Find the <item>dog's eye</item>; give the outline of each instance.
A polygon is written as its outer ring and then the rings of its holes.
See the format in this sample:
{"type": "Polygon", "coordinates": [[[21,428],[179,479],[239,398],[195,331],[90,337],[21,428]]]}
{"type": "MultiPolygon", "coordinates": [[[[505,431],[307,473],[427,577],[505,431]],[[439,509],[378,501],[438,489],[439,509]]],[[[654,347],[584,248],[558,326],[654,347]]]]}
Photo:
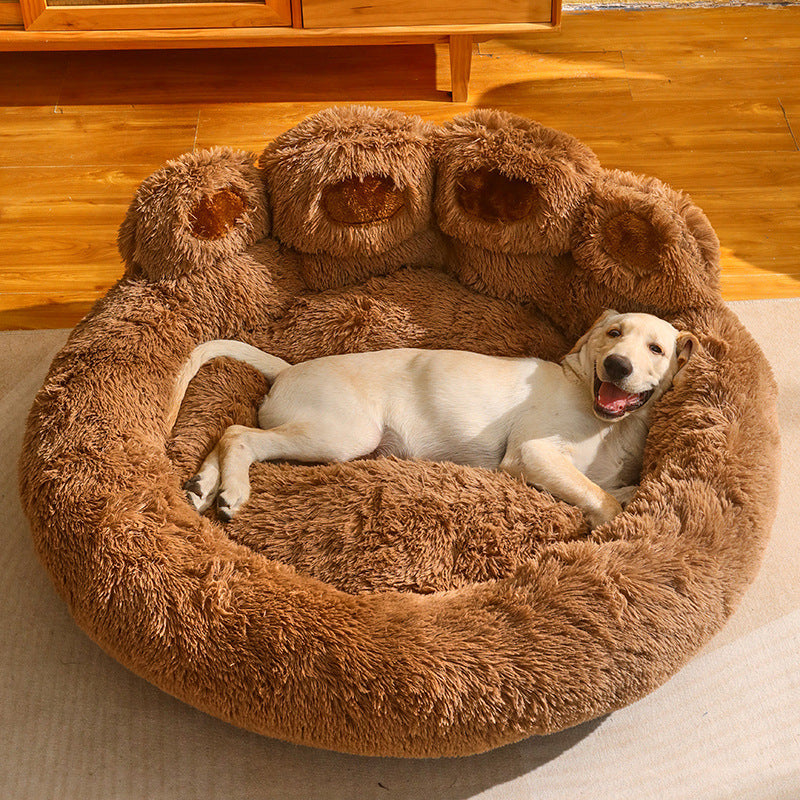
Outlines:
{"type": "Polygon", "coordinates": [[[650,351],[657,355],[663,355],[664,353],[663,349],[657,344],[654,343],[649,345],[649,347],[650,351]]]}
{"type": "Polygon", "coordinates": [[[607,335],[610,337],[615,338],[621,336],[621,331],[618,329],[614,328],[607,330],[607,335]]]}

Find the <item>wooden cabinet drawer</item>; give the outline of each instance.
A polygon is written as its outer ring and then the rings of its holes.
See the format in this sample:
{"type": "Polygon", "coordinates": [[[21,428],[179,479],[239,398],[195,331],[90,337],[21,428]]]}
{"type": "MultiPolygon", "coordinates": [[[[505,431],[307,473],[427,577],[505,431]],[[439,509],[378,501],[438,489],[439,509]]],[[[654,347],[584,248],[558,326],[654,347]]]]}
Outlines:
{"type": "Polygon", "coordinates": [[[20,0],[26,30],[115,30],[197,28],[244,28],[268,26],[292,26],[291,0],[218,0],[214,2],[197,2],[193,0],[174,0],[162,3],[136,0],[127,3],[116,0],[20,0]]]}
{"type": "Polygon", "coordinates": [[[305,28],[338,27],[371,27],[437,25],[487,25],[517,23],[545,23],[551,21],[551,0],[461,0],[457,3],[432,0],[303,0],[303,23],[305,28]]]}
{"type": "Polygon", "coordinates": [[[21,9],[18,0],[0,0],[0,27],[19,26],[22,22],[22,18],[21,9]]]}

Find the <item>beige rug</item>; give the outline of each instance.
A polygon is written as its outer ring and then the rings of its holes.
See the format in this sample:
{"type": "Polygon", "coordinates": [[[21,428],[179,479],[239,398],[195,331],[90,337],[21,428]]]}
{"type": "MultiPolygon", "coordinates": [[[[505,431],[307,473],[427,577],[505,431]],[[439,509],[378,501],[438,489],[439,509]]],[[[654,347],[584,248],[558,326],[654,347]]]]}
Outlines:
{"type": "Polygon", "coordinates": [[[732,307],[760,342],[779,379],[784,461],[781,502],[772,538],[761,572],[728,625],[685,669],[649,697],[608,717],[553,736],[529,740],[469,759],[414,762],[353,757],[293,746],[240,731],[178,702],[121,668],[77,629],[35,557],[16,493],[16,467],[25,416],[51,359],[66,337],[65,331],[0,333],[0,411],[5,422],[0,433],[0,490],[6,509],[0,560],[0,799],[9,800],[188,800],[195,799],[355,800],[503,798],[638,800],[797,800],[800,796],[800,534],[797,509],[800,498],[800,376],[796,359],[800,314],[800,300],[735,302],[732,307]]]}
{"type": "Polygon", "coordinates": [[[602,10],[637,10],[653,8],[662,9],[711,8],[753,6],[765,6],[774,7],[796,5],[800,0],[562,0],[562,9],[566,12],[572,12],[602,10]]]}

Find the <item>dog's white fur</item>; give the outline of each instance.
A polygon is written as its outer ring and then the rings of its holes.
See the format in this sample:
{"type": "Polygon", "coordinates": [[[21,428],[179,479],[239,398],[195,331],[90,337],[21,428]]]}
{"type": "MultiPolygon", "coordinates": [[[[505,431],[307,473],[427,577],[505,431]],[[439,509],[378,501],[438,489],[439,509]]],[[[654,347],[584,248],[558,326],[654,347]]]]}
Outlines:
{"type": "Polygon", "coordinates": [[[259,430],[237,425],[228,428],[195,477],[186,484],[187,496],[201,513],[216,499],[221,516],[229,520],[250,496],[249,467],[254,461],[289,459],[304,462],[346,461],[374,454],[392,454],[405,458],[445,461],[492,469],[500,468],[582,509],[593,527],[612,519],[635,492],[652,403],[666,390],[698,345],[695,337],[650,314],[622,314],[607,310],[559,364],[535,358],[492,357],[464,351],[400,349],[322,357],[294,365],[238,341],[216,340],[197,346],[179,376],[169,420],[173,424],[189,382],[205,362],[222,355],[242,360],[259,370],[272,384],[259,412],[259,430]],[[643,404],[609,419],[598,399],[597,387],[607,381],[606,392],[652,393],[636,399],[643,404]],[[606,373],[617,362],[614,378],[606,373]]]}

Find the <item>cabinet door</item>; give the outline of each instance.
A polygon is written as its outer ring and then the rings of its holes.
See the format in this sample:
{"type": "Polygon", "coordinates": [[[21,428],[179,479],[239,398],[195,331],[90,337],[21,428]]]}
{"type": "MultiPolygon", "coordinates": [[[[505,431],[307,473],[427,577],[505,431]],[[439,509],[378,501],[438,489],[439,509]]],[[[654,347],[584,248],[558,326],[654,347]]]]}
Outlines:
{"type": "Polygon", "coordinates": [[[21,0],[23,19],[27,30],[117,30],[140,29],[288,26],[292,25],[291,0],[161,0],[157,3],[147,0],[21,0]]]}
{"type": "Polygon", "coordinates": [[[367,27],[441,25],[451,26],[462,25],[487,25],[511,23],[549,23],[551,19],[551,3],[558,0],[461,0],[457,3],[446,0],[303,0],[303,22],[305,28],[336,27],[367,27]]]}

